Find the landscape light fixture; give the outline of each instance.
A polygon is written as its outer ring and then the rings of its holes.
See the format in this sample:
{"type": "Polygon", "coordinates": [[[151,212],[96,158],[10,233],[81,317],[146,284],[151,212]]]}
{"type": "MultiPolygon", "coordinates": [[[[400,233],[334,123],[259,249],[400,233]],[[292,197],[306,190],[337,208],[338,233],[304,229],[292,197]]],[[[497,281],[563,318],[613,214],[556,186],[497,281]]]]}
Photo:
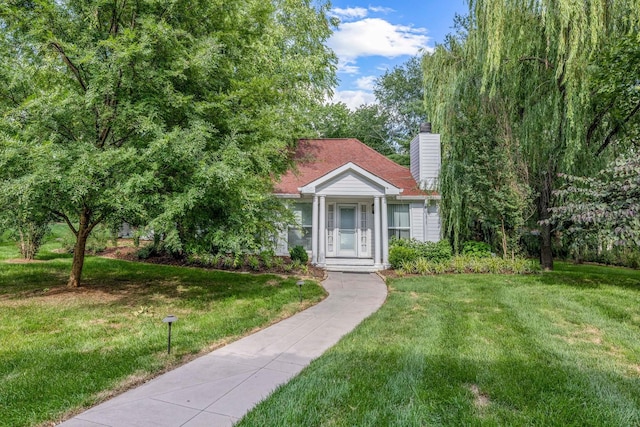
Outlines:
{"type": "Polygon", "coordinates": [[[302,298],[301,289],[304,282],[303,280],[300,280],[295,283],[299,286],[298,287],[299,291],[300,303],[302,303],[302,298]]]}
{"type": "Polygon", "coordinates": [[[178,320],[177,316],[172,315],[168,315],[162,320],[164,323],[168,323],[168,354],[170,354],[171,344],[171,329],[172,323],[178,320]]]}

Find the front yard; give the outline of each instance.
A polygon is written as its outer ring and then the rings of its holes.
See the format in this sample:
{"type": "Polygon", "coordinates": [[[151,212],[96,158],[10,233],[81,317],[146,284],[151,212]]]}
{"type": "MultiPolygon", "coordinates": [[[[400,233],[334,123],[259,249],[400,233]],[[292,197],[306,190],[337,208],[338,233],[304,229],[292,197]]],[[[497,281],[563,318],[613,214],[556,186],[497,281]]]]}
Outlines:
{"type": "Polygon", "coordinates": [[[252,275],[137,263],[88,256],[85,264],[84,287],[76,290],[65,288],[71,261],[70,256],[53,253],[56,244],[46,245],[37,261],[30,263],[6,262],[18,256],[13,243],[0,244],[0,426],[27,426],[58,420],[65,415],[89,406],[187,360],[305,308],[325,297],[322,289],[311,281],[302,287],[305,303],[299,305],[297,279],[270,275],[252,275]],[[167,355],[167,325],[161,321],[168,314],[175,314],[179,318],[173,327],[171,355],[167,355]]]}
{"type": "Polygon", "coordinates": [[[446,275],[391,280],[389,299],[382,308],[336,346],[246,416],[240,426],[276,425],[298,426],[321,425],[341,426],[512,425],[556,425],[623,426],[640,425],[640,271],[596,266],[576,266],[559,263],[555,272],[525,276],[501,275],[446,275]]]}

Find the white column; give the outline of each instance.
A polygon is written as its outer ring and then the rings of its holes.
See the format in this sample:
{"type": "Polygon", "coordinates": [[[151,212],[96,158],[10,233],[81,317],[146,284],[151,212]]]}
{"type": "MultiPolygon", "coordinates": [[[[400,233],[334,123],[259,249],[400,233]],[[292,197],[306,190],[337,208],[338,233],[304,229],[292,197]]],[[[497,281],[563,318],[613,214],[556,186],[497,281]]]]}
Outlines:
{"type": "Polygon", "coordinates": [[[318,196],[313,196],[312,213],[312,264],[317,264],[318,258],[318,237],[320,231],[318,225],[318,196]]]}
{"type": "Polygon", "coordinates": [[[318,252],[318,263],[322,265],[325,263],[326,237],[326,211],[325,196],[320,196],[319,201],[319,238],[318,243],[319,247],[318,252]]]}
{"type": "Polygon", "coordinates": [[[382,245],[382,263],[387,266],[388,263],[389,246],[388,237],[387,201],[386,201],[386,196],[381,198],[381,223],[382,245]]]}
{"type": "Polygon", "coordinates": [[[381,218],[380,197],[374,197],[374,231],[375,235],[374,242],[375,240],[374,257],[374,264],[379,265],[381,261],[381,249],[382,243],[380,228],[381,230],[381,218]]]}

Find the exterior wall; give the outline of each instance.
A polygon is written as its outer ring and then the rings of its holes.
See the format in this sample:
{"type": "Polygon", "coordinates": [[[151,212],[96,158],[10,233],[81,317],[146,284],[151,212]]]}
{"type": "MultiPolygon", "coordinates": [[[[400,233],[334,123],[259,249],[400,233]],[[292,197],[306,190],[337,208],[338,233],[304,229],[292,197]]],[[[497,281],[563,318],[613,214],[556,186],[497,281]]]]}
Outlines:
{"type": "Polygon", "coordinates": [[[316,190],[316,195],[339,196],[348,196],[355,197],[379,195],[383,195],[384,193],[382,188],[372,183],[365,178],[354,172],[347,172],[318,187],[316,190]]]}
{"type": "Polygon", "coordinates": [[[435,200],[431,200],[427,202],[425,211],[426,225],[426,241],[438,242],[441,238],[441,220],[439,210],[439,201],[435,200]]]}
{"type": "Polygon", "coordinates": [[[420,159],[421,161],[420,152],[420,142],[419,135],[416,135],[410,143],[410,170],[412,175],[416,182],[420,182],[420,159]]]}
{"type": "Polygon", "coordinates": [[[421,188],[425,189],[432,190],[437,188],[437,182],[440,170],[441,156],[440,135],[426,132],[422,132],[412,140],[410,144],[410,168],[412,175],[421,188]]]}
{"type": "Polygon", "coordinates": [[[410,203],[409,207],[410,211],[410,217],[411,237],[419,241],[425,241],[425,223],[424,219],[425,213],[425,206],[423,201],[418,203],[410,203]]]}

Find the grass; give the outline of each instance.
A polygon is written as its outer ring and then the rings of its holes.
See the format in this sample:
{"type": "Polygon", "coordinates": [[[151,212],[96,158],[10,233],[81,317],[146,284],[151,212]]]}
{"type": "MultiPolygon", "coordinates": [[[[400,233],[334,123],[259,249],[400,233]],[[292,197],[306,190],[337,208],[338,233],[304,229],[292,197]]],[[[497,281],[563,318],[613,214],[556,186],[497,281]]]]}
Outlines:
{"type": "Polygon", "coordinates": [[[58,420],[184,361],[294,313],[322,299],[325,292],[318,286],[303,286],[304,305],[299,304],[296,278],[283,278],[278,276],[239,274],[137,263],[92,257],[85,259],[84,287],[74,290],[65,287],[72,257],[52,252],[62,230],[58,228],[36,262],[25,264],[6,263],[7,259],[18,258],[14,243],[0,242],[0,425],[27,426],[58,420]],[[179,319],[172,327],[172,354],[167,356],[167,326],[160,321],[168,314],[175,314],[179,319]]]}
{"type": "Polygon", "coordinates": [[[315,361],[290,383],[280,388],[241,420],[240,426],[278,425],[283,426],[424,426],[428,425],[511,426],[534,425],[555,426],[640,426],[640,272],[626,269],[556,263],[557,271],[536,275],[450,275],[398,279],[390,281],[390,294],[385,305],[321,358],[315,361]]]}

